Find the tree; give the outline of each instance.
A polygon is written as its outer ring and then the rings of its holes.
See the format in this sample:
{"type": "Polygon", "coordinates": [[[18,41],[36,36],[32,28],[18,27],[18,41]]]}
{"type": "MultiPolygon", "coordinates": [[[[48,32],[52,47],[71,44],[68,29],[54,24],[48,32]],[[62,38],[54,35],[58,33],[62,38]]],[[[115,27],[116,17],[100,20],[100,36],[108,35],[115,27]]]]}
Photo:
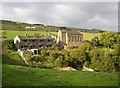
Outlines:
{"type": "Polygon", "coordinates": [[[3,40],[2,43],[2,47],[5,49],[15,50],[16,48],[13,40],[3,40]]]}
{"type": "Polygon", "coordinates": [[[109,48],[113,48],[114,46],[118,41],[119,35],[115,32],[107,32],[109,31],[102,33],[100,36],[100,44],[105,47],[109,48]]]}
{"type": "Polygon", "coordinates": [[[87,59],[86,56],[86,52],[81,49],[77,50],[79,49],[76,49],[70,52],[70,57],[71,57],[73,61],[72,65],[73,63],[73,67],[76,67],[81,65],[82,66],[87,59]]]}
{"type": "Polygon", "coordinates": [[[7,34],[4,30],[2,33],[2,37],[1,35],[2,38],[7,38],[7,34]]]}
{"type": "Polygon", "coordinates": [[[90,43],[86,42],[84,43],[82,43],[79,48],[80,49],[86,52],[90,52],[88,51],[92,50],[93,47],[92,47],[90,43]]]}
{"type": "Polygon", "coordinates": [[[98,47],[100,45],[99,40],[99,38],[97,37],[93,37],[95,38],[91,39],[91,45],[94,46],[98,47]]]}
{"type": "Polygon", "coordinates": [[[50,57],[54,59],[57,59],[58,55],[59,54],[54,51],[51,51],[50,53],[50,57]]]}
{"type": "Polygon", "coordinates": [[[61,54],[55,61],[55,65],[59,67],[61,67],[65,64],[63,64],[64,60],[64,58],[61,54]]]}
{"type": "Polygon", "coordinates": [[[116,71],[116,68],[114,62],[112,58],[112,53],[111,55],[110,51],[105,51],[101,49],[97,48],[93,50],[90,52],[91,62],[91,63],[90,67],[96,70],[104,72],[109,72],[116,71]]]}

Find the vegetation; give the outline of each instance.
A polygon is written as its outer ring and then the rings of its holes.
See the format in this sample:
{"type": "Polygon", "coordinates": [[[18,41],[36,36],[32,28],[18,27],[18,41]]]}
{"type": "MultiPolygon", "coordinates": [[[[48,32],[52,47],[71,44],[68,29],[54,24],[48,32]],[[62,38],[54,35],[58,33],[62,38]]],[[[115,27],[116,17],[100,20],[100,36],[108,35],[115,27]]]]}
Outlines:
{"type": "Polygon", "coordinates": [[[7,38],[7,35],[5,31],[1,31],[3,32],[0,32],[0,37],[3,38],[7,38]]]}
{"type": "MultiPolygon", "coordinates": [[[[114,40],[114,42],[112,42],[111,46],[107,47],[106,45],[101,44],[101,41],[104,41],[100,39],[104,34],[109,35],[110,32],[107,32],[100,35],[100,38],[96,37],[95,37],[89,41],[85,41],[78,47],[67,47],[67,49],[65,50],[57,50],[59,51],[51,50],[47,50],[49,51],[44,50],[40,50],[40,51],[39,55],[36,55],[32,57],[31,56],[29,60],[33,63],[31,63],[32,67],[34,64],[35,66],[34,61],[36,61],[37,67],[42,67],[40,66],[49,67],[57,67],[55,66],[61,67],[65,67],[70,66],[74,68],[81,67],[85,66],[93,69],[97,71],[104,72],[112,72],[119,71],[120,65],[119,61],[120,63],[120,53],[119,55],[120,48],[116,48],[120,46],[119,45],[118,41],[120,37],[119,36],[119,35],[115,33],[115,36],[118,36],[113,38],[114,40]],[[113,46],[114,44],[114,48],[113,46]]],[[[107,43],[109,39],[108,37],[108,40],[106,40],[107,43]]]]}
{"type": "MultiPolygon", "coordinates": [[[[13,38],[11,39],[15,38],[16,35],[21,36],[25,36],[26,32],[27,31],[20,30],[22,31],[18,30],[0,30],[2,33],[2,31],[6,32],[7,38],[13,38]]],[[[35,31],[37,30],[34,31],[28,30],[27,35],[30,36],[32,35],[33,37],[33,34],[42,35],[48,35],[48,32],[44,31],[35,31]]],[[[55,32],[50,32],[52,33],[50,34],[55,36],[57,33],[55,32]]]]}
{"type": "MultiPolygon", "coordinates": [[[[39,54],[31,56],[28,53],[26,56],[27,61],[29,62],[32,67],[26,67],[26,66],[23,61],[19,55],[15,50],[15,46],[13,42],[13,40],[6,40],[2,41],[3,49],[2,55],[3,69],[3,86],[55,86],[118,86],[118,77],[117,72],[120,71],[120,35],[114,32],[110,32],[108,31],[104,32],[99,30],[99,33],[96,33],[97,30],[93,29],[92,33],[88,33],[92,31],[89,30],[82,31],[84,35],[84,40],[80,46],[76,47],[66,47],[66,51],[65,49],[55,50],[57,49],[47,50],[39,50],[39,54]],[[61,71],[50,69],[44,69],[46,68],[63,67],[67,67],[69,66],[74,68],[81,67],[85,66],[93,69],[97,72],[91,72],[71,71],[61,71]],[[103,73],[105,72],[112,72],[110,73],[103,73]]],[[[1,31],[3,39],[4,38],[13,38],[17,35],[25,35],[26,31],[25,27],[28,26],[32,26],[31,24],[19,23],[8,21],[3,21],[3,30],[1,31]]],[[[36,35],[47,35],[49,30],[50,31],[55,31],[59,29],[59,27],[51,26],[46,26],[45,28],[35,29],[29,30],[28,35],[33,35],[33,31],[36,35]]],[[[66,27],[60,27],[61,30],[66,29],[66,27]]],[[[52,35],[56,35],[56,32],[51,32],[52,35]]],[[[79,30],[83,30],[81,29],[74,28],[72,29],[79,30]]]]}
{"type": "MultiPolygon", "coordinates": [[[[37,30],[42,31],[50,31],[54,32],[52,31],[57,32],[59,29],[64,30],[66,29],[67,30],[74,30],[83,32],[92,33],[100,33],[105,32],[103,30],[93,29],[78,28],[66,27],[51,26],[50,25],[46,26],[44,26],[44,23],[43,25],[42,23],[43,27],[37,27],[33,29],[29,29],[27,30],[39,31],[37,30]]],[[[30,24],[21,22],[17,22],[5,20],[2,20],[2,29],[5,30],[24,30],[25,32],[26,28],[26,27],[30,27],[34,26],[34,24],[30,24]]]]}
{"type": "Polygon", "coordinates": [[[38,68],[26,67],[14,65],[7,65],[3,64],[3,75],[2,73],[3,79],[2,81],[3,87],[8,86],[118,86],[118,77],[117,73],[108,73],[100,72],[102,73],[94,72],[89,72],[73,71],[64,71],[49,69],[38,68]]]}
{"type": "Polygon", "coordinates": [[[19,55],[19,54],[13,51],[8,51],[10,52],[4,52],[0,53],[1,55],[2,53],[1,57],[2,55],[2,62],[3,64],[16,65],[20,65],[25,66],[25,64],[19,55]]]}
{"type": "Polygon", "coordinates": [[[13,40],[11,39],[9,40],[3,40],[2,43],[2,47],[5,49],[15,50],[16,48],[13,40]]]}

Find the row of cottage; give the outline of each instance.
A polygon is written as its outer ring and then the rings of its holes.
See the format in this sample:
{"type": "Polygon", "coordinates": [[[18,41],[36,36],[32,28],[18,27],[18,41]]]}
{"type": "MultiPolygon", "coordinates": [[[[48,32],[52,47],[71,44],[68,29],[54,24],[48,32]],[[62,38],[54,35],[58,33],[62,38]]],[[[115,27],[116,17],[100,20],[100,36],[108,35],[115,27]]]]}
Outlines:
{"type": "Polygon", "coordinates": [[[31,36],[26,36],[28,35],[24,36],[16,36],[14,39],[14,43],[18,49],[34,49],[38,48],[36,49],[43,48],[50,48],[57,45],[58,46],[78,46],[81,42],[83,39],[83,34],[81,32],[77,31],[68,31],[64,30],[64,31],[59,30],[57,36],[57,38],[54,38],[56,37],[50,35],[46,36],[35,36],[37,35],[31,36]]]}

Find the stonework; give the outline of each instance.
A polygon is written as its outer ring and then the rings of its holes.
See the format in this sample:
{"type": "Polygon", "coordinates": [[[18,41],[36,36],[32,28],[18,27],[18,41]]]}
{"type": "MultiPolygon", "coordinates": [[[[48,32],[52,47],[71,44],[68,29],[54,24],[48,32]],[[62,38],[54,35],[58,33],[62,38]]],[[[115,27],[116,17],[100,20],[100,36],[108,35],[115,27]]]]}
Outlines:
{"type": "Polygon", "coordinates": [[[62,42],[63,42],[68,46],[76,46],[80,44],[83,39],[83,34],[77,31],[64,31],[66,30],[63,31],[59,30],[58,32],[57,43],[62,42]]]}
{"type": "Polygon", "coordinates": [[[16,36],[14,39],[14,43],[18,49],[33,49],[38,48],[36,49],[43,48],[49,48],[53,46],[55,42],[54,43],[54,38],[53,38],[50,36],[16,36]]]}

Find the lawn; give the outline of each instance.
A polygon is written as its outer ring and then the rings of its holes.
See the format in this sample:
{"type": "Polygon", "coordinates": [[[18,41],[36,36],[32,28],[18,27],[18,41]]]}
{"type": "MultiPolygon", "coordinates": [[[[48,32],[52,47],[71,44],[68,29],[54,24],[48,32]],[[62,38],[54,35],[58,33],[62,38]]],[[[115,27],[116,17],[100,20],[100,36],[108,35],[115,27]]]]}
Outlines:
{"type": "Polygon", "coordinates": [[[118,86],[118,77],[117,73],[109,73],[89,72],[73,71],[64,71],[49,69],[26,67],[14,65],[9,65],[3,64],[3,75],[2,73],[3,81],[2,79],[3,86],[118,86]]]}
{"type": "MultiPolygon", "coordinates": [[[[7,38],[15,38],[16,35],[18,35],[18,36],[24,36],[26,34],[26,31],[19,31],[19,30],[4,30],[6,33],[7,34],[7,38]]],[[[28,35],[33,35],[34,33],[39,33],[40,35],[48,35],[48,32],[45,31],[27,31],[27,33],[28,35]]],[[[56,32],[51,32],[52,35],[55,35],[56,34],[56,32]]],[[[3,30],[2,30],[3,31],[3,30]]]]}
{"type": "MultiPolygon", "coordinates": [[[[5,64],[9,64],[12,65],[10,64],[15,65],[21,65],[25,66],[25,64],[19,55],[16,51],[10,51],[8,52],[2,52],[2,63],[5,64]]],[[[1,53],[0,52],[0,54],[1,54],[1,53]]]]}
{"type": "Polygon", "coordinates": [[[96,36],[99,37],[101,33],[89,33],[83,32],[83,39],[86,40],[90,40],[96,36]]]}
{"type": "MultiPolygon", "coordinates": [[[[14,38],[16,35],[23,36],[26,34],[26,31],[10,30],[4,30],[7,34],[7,38],[14,38]]],[[[83,32],[83,39],[85,40],[89,40],[95,37],[96,36],[100,36],[100,33],[89,33],[83,32]]],[[[42,34],[47,35],[48,35],[48,32],[44,31],[28,31],[27,34],[29,35],[33,35],[34,33],[38,33],[42,35],[42,34]]],[[[52,35],[57,35],[57,32],[51,32],[52,35]]],[[[2,29],[2,31],[3,31],[3,30],[2,29]]]]}

